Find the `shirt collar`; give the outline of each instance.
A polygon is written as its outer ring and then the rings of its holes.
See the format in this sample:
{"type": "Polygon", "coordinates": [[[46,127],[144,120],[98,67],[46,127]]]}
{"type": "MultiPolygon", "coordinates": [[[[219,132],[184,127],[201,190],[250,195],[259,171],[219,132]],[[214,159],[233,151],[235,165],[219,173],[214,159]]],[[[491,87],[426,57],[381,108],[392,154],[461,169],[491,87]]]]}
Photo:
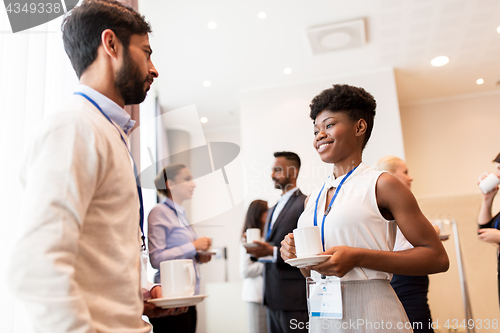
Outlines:
{"type": "Polygon", "coordinates": [[[113,101],[107,97],[95,90],[86,85],[80,84],[76,89],[77,92],[83,93],[92,99],[96,103],[98,104],[104,113],[106,115],[128,135],[130,130],[134,127],[136,121],[132,120],[130,116],[126,111],[113,101]]]}
{"type": "Polygon", "coordinates": [[[174,207],[177,212],[178,213],[184,215],[185,215],[185,209],[180,205],[179,205],[176,203],[171,199],[167,197],[166,196],[165,201],[169,206],[170,207],[174,207]]]}
{"type": "MultiPolygon", "coordinates": [[[[332,188],[332,187],[336,188],[347,174],[348,173],[336,178],[332,173],[331,177],[330,175],[326,181],[325,188],[328,189],[332,188]]],[[[350,177],[352,177],[360,173],[365,170],[368,166],[362,162],[357,166],[357,167],[355,171],[352,173],[350,177]]]]}
{"type": "Polygon", "coordinates": [[[293,194],[294,193],[298,190],[298,187],[295,187],[293,188],[285,193],[286,194],[281,195],[280,199],[278,200],[281,201],[285,200],[287,201],[293,194]]]}

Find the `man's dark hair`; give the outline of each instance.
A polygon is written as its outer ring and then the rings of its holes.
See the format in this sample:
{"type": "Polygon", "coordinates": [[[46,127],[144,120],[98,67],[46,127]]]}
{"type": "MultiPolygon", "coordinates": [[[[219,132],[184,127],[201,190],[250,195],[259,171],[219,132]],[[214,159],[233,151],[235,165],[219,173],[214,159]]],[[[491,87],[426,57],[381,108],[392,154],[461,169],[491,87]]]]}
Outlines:
{"type": "Polygon", "coordinates": [[[493,162],[500,163],[500,152],[493,161],[493,162]]]}
{"type": "Polygon", "coordinates": [[[97,50],[101,43],[101,35],[104,30],[108,29],[112,30],[123,45],[126,53],[130,42],[131,34],[144,35],[152,31],[150,26],[141,15],[132,8],[114,0],[84,0],[80,6],[76,6],[68,13],[64,19],[61,27],[63,34],[63,41],[65,50],[70,60],[78,78],[80,78],[85,71],[95,60],[97,56],[97,50]]]}
{"type": "Polygon", "coordinates": [[[299,170],[301,165],[301,161],[299,157],[296,153],[285,151],[281,151],[283,152],[275,152],[274,155],[275,158],[279,157],[283,157],[286,159],[295,163],[297,167],[297,170],[299,170]]]}
{"type": "Polygon", "coordinates": [[[376,102],[373,96],[362,88],[348,85],[335,84],[332,88],[327,89],[323,91],[313,99],[310,105],[310,116],[313,122],[321,111],[328,110],[334,112],[344,112],[353,121],[357,121],[360,119],[364,119],[367,124],[367,128],[364,139],[363,148],[365,147],[371,135],[374,123],[375,112],[376,106],[376,102]]]}

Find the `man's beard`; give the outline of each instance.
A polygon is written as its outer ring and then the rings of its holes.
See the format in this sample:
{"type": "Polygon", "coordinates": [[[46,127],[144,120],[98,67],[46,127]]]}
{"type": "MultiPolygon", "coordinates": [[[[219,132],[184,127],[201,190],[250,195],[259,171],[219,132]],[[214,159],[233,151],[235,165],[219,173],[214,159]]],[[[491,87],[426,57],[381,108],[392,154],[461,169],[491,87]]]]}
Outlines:
{"type": "Polygon", "coordinates": [[[126,47],[123,54],[123,66],[118,70],[115,86],[122,97],[125,105],[138,104],[144,101],[147,92],[144,88],[144,85],[147,80],[147,76],[144,80],[137,65],[133,62],[126,47]]]}
{"type": "Polygon", "coordinates": [[[289,178],[284,178],[286,179],[276,180],[273,179],[274,183],[275,181],[274,187],[275,185],[275,189],[280,189],[282,190],[286,188],[287,187],[291,186],[289,178]]]}

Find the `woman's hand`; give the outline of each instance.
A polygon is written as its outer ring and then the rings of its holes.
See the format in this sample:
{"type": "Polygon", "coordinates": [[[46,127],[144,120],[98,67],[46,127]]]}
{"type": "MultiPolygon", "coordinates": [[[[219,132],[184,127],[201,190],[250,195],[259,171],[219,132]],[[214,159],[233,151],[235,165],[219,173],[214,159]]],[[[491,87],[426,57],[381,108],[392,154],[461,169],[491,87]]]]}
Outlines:
{"type": "Polygon", "coordinates": [[[296,258],[296,252],[293,233],[289,233],[289,234],[285,236],[284,240],[281,242],[281,246],[280,250],[281,256],[284,261],[296,258]]]}
{"type": "Polygon", "coordinates": [[[500,243],[500,230],[491,228],[484,228],[478,230],[479,234],[479,239],[486,242],[491,243],[500,243]]]}
{"type": "Polygon", "coordinates": [[[331,257],[324,262],[314,266],[306,267],[309,269],[314,270],[323,275],[328,276],[332,276],[342,277],[354,268],[358,266],[357,264],[358,252],[356,248],[345,246],[336,246],[330,248],[324,252],[318,255],[331,255],[331,257]]]}
{"type": "Polygon", "coordinates": [[[201,237],[191,243],[195,244],[194,245],[196,250],[199,251],[207,251],[211,245],[211,241],[210,238],[206,237],[201,237]]]}
{"type": "MultiPolygon", "coordinates": [[[[499,190],[499,189],[498,185],[495,189],[487,193],[483,193],[481,190],[481,192],[483,195],[483,200],[487,202],[491,202],[496,195],[499,190]]],[[[478,186],[480,182],[490,174],[486,172],[479,176],[478,184],[478,186]]]]}
{"type": "Polygon", "coordinates": [[[212,254],[206,254],[198,253],[196,257],[197,257],[197,261],[201,264],[206,263],[210,261],[212,257],[212,254]]]}

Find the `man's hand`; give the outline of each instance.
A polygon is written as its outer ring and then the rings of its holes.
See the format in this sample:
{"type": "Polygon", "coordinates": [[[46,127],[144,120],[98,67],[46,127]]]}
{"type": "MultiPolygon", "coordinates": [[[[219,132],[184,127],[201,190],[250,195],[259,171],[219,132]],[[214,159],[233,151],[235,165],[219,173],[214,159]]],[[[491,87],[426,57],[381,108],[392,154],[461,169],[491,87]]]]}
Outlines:
{"type": "MultiPolygon", "coordinates": [[[[143,314],[150,318],[156,318],[168,316],[172,316],[178,315],[184,313],[188,311],[188,307],[164,309],[156,306],[150,302],[144,301],[144,307],[143,314]]],[[[150,292],[151,298],[161,298],[162,293],[161,292],[161,286],[155,286],[150,292]]]]}
{"type": "Polygon", "coordinates": [[[263,257],[274,254],[273,246],[269,244],[264,242],[255,241],[252,243],[258,244],[259,246],[251,248],[246,248],[247,253],[257,258],[263,257]]]}

